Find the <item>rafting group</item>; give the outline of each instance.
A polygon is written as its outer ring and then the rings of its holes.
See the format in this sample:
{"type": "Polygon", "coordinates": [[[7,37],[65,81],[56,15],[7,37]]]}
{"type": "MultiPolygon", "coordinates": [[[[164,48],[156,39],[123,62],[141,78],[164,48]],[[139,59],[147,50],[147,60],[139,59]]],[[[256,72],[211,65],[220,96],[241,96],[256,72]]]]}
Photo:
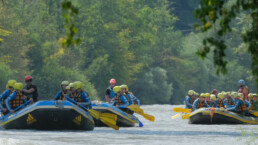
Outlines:
{"type": "Polygon", "coordinates": [[[189,119],[190,123],[203,124],[215,124],[213,123],[221,124],[237,124],[241,123],[258,124],[257,113],[255,111],[257,107],[257,93],[250,93],[248,88],[245,83],[246,82],[242,79],[238,81],[239,89],[237,92],[233,91],[224,92],[226,91],[218,92],[215,88],[209,93],[203,93],[199,94],[193,90],[189,90],[184,102],[186,108],[174,108],[174,112],[178,112],[187,113],[182,116],[183,119],[189,119]]]}
{"type": "MultiPolygon", "coordinates": [[[[133,126],[137,123],[141,126],[143,125],[134,114],[134,112],[139,114],[151,121],[154,121],[154,116],[145,113],[140,107],[140,100],[131,92],[129,92],[127,85],[116,86],[116,79],[110,79],[110,85],[106,91],[106,103],[97,104],[92,103],[88,94],[85,90],[83,83],[80,80],[69,84],[69,81],[61,81],[61,89],[51,101],[38,101],[38,93],[37,86],[31,83],[33,80],[31,76],[26,76],[25,79],[26,87],[21,83],[14,80],[9,80],[6,86],[6,90],[0,95],[0,110],[2,115],[0,119],[0,127],[9,128],[25,128],[40,129],[45,127],[45,129],[50,128],[56,129],[59,127],[50,124],[46,127],[44,124],[43,120],[62,126],[58,120],[68,119],[78,126],[70,125],[73,130],[80,127],[91,130],[93,126],[108,126],[117,129],[124,126],[126,127],[133,126]],[[60,115],[70,115],[71,117],[64,117],[60,115]],[[32,124],[30,120],[35,120],[32,124]],[[70,113],[72,109],[74,113],[70,113]],[[83,118],[85,120],[83,126],[83,118]],[[9,117],[13,117],[13,120],[9,117]],[[20,126],[16,126],[18,123],[20,126]]],[[[69,125],[66,122],[62,128],[67,129],[69,125]]]]}

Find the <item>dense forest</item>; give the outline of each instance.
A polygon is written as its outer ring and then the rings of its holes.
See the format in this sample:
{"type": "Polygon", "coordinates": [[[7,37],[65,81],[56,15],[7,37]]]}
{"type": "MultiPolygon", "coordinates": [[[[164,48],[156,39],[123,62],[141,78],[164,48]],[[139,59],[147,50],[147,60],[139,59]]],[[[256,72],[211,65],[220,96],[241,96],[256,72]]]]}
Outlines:
{"type": "MultiPolygon", "coordinates": [[[[195,52],[203,45],[202,39],[207,36],[213,35],[215,30],[210,30],[204,34],[192,29],[196,21],[193,15],[194,9],[198,7],[200,0],[73,0],[72,2],[79,10],[78,15],[73,18],[78,29],[76,37],[82,40],[78,46],[62,47],[61,43],[65,36],[65,25],[61,1],[51,0],[2,0],[0,6],[0,90],[4,91],[7,80],[12,79],[23,82],[24,76],[30,74],[34,79],[34,83],[39,87],[40,99],[52,99],[60,87],[61,80],[75,81],[80,80],[85,84],[86,91],[90,94],[91,98],[104,100],[105,90],[108,86],[109,78],[116,78],[119,84],[128,84],[131,91],[145,104],[181,104],[188,90],[192,89],[198,92],[209,92],[213,89],[229,91],[238,89],[237,83],[239,79],[245,79],[251,91],[255,93],[255,82],[250,72],[251,62],[250,55],[247,51],[247,46],[242,40],[239,34],[243,33],[250,28],[251,19],[247,13],[240,13],[231,25],[233,31],[224,37],[228,48],[226,54],[228,62],[228,73],[224,75],[217,75],[211,55],[203,61],[195,52]]],[[[231,5],[236,0],[229,0],[226,5],[231,5]]]]}

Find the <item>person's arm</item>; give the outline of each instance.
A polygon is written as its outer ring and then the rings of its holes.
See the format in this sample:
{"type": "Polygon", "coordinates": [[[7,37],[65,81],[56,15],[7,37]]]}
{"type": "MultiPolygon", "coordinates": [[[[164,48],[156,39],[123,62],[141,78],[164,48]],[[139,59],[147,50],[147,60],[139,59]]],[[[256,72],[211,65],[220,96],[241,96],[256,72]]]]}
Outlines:
{"type": "Polygon", "coordinates": [[[62,92],[60,90],[56,95],[53,100],[57,100],[59,96],[60,96],[62,92]]]}
{"type": "Polygon", "coordinates": [[[249,110],[251,106],[252,106],[250,102],[246,100],[244,100],[246,104],[247,110],[249,110]]]}
{"type": "Polygon", "coordinates": [[[11,108],[9,102],[15,99],[16,97],[16,92],[13,92],[10,96],[9,95],[5,101],[5,104],[8,111],[9,109],[9,111],[13,109],[11,108]]]}
{"type": "Polygon", "coordinates": [[[199,102],[198,98],[197,100],[195,100],[192,106],[193,106],[193,111],[196,110],[197,106],[199,102]]]}
{"type": "Polygon", "coordinates": [[[3,108],[3,104],[1,103],[4,97],[9,96],[9,92],[10,91],[6,90],[0,95],[0,109],[3,108]]]}
{"type": "Polygon", "coordinates": [[[210,108],[210,107],[207,102],[206,100],[205,102],[205,107],[210,108]]]}
{"type": "Polygon", "coordinates": [[[135,96],[134,95],[135,99],[137,105],[138,104],[140,107],[140,100],[135,96]]]}
{"type": "Polygon", "coordinates": [[[231,103],[234,104],[235,102],[235,101],[232,97],[231,99],[231,103]]]}
{"type": "Polygon", "coordinates": [[[194,105],[190,103],[190,97],[188,95],[186,98],[186,106],[190,108],[194,107],[192,106],[194,105]]]}
{"type": "Polygon", "coordinates": [[[133,102],[133,98],[132,98],[131,94],[128,94],[129,101],[129,105],[134,104],[133,102]]]}
{"type": "Polygon", "coordinates": [[[240,101],[236,101],[236,104],[234,106],[230,107],[227,108],[228,111],[237,111],[237,109],[239,106],[240,104],[241,106],[240,101]]]}
{"type": "Polygon", "coordinates": [[[91,104],[91,101],[87,94],[84,92],[83,92],[81,96],[82,97],[82,101],[83,100],[86,102],[81,102],[82,105],[86,106],[91,104]]]}
{"type": "Polygon", "coordinates": [[[117,107],[120,108],[126,108],[129,104],[129,103],[124,95],[121,96],[121,100],[124,104],[117,107]]]}
{"type": "Polygon", "coordinates": [[[249,94],[249,90],[247,86],[246,85],[243,89],[243,93],[245,94],[249,94]]]}

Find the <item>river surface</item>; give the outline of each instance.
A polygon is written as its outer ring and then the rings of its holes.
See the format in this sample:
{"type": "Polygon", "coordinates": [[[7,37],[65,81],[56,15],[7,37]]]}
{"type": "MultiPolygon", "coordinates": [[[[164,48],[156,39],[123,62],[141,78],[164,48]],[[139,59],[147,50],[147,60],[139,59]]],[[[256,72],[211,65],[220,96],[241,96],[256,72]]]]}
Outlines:
{"type": "Polygon", "coordinates": [[[217,145],[240,145],[251,144],[258,145],[258,126],[252,125],[196,125],[188,124],[188,120],[183,120],[179,117],[172,120],[171,117],[177,113],[172,111],[174,107],[184,107],[179,105],[143,105],[142,107],[146,113],[153,114],[156,118],[156,122],[150,122],[138,115],[137,116],[145,126],[143,127],[121,128],[117,131],[105,127],[99,128],[95,128],[94,131],[47,131],[25,130],[0,130],[0,145],[74,145],[97,144],[101,145],[112,144],[128,144],[151,145],[155,144],[160,145],[183,145],[187,144],[194,145],[208,145],[212,144],[217,145]]]}

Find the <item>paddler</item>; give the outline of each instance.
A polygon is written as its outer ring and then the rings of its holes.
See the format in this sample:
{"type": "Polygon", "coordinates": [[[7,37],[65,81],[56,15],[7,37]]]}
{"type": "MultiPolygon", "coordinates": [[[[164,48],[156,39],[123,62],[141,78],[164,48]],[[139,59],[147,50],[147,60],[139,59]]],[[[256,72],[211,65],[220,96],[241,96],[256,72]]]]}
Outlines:
{"type": "Polygon", "coordinates": [[[215,89],[213,89],[210,94],[214,94],[217,98],[218,93],[219,92],[215,89]]]}
{"type": "Polygon", "coordinates": [[[114,100],[115,94],[113,90],[113,89],[116,84],[116,79],[112,78],[112,80],[111,78],[109,82],[110,84],[110,85],[107,89],[105,95],[106,100],[108,103],[112,103],[114,100]]]}
{"type": "Polygon", "coordinates": [[[193,105],[195,98],[195,91],[191,90],[189,90],[187,96],[185,98],[185,102],[186,108],[190,109],[191,107],[192,109],[193,105]]]}
{"type": "Polygon", "coordinates": [[[18,107],[22,105],[26,100],[24,99],[24,95],[22,94],[23,84],[21,83],[15,83],[14,87],[15,91],[9,96],[8,97],[5,101],[5,106],[6,104],[7,109],[10,113],[14,113],[14,110],[18,107]]]}
{"type": "Polygon", "coordinates": [[[115,86],[113,89],[113,90],[115,94],[115,99],[112,104],[113,105],[117,107],[122,109],[123,108],[127,108],[125,107],[129,106],[129,102],[126,97],[127,96],[123,95],[122,91],[121,86],[115,86]]]}
{"type": "Polygon", "coordinates": [[[127,99],[128,101],[129,99],[129,105],[130,105],[134,104],[133,99],[131,93],[128,92],[128,86],[123,84],[124,85],[119,86],[121,87],[121,92],[122,90],[123,96],[124,94],[127,99]]]}
{"type": "Polygon", "coordinates": [[[211,104],[210,93],[205,93],[205,99],[208,105],[210,106],[211,104]]]}
{"type": "Polygon", "coordinates": [[[242,79],[238,81],[238,84],[240,88],[239,87],[238,93],[243,93],[244,97],[244,99],[248,100],[249,89],[244,80],[242,79]]]}
{"type": "MultiPolygon", "coordinates": [[[[89,109],[92,109],[91,101],[90,98],[84,90],[84,86],[82,82],[79,81],[74,84],[74,88],[76,91],[76,95],[73,97],[71,97],[71,93],[66,96],[67,100],[73,102],[72,100],[76,101],[78,106],[82,105],[83,106],[89,109]]],[[[69,87],[66,89],[70,89],[69,87]]]]}
{"type": "Polygon", "coordinates": [[[224,105],[225,106],[223,102],[225,95],[226,94],[222,92],[220,93],[219,93],[216,100],[215,101],[215,108],[219,108],[223,107],[224,109],[224,105]]]}
{"type": "Polygon", "coordinates": [[[69,84],[69,82],[67,81],[62,81],[61,84],[61,91],[58,92],[54,98],[54,100],[66,100],[67,92],[66,93],[66,88],[69,84]]]}
{"type": "Polygon", "coordinates": [[[251,105],[248,101],[244,99],[244,97],[243,93],[238,93],[236,100],[236,102],[234,106],[230,107],[229,106],[226,110],[235,112],[240,114],[245,115],[249,114],[248,111],[248,110],[251,106],[251,105]]]}
{"type": "Polygon", "coordinates": [[[15,84],[16,84],[16,81],[14,80],[10,80],[7,82],[6,89],[0,96],[0,113],[1,111],[4,115],[7,114],[7,111],[5,103],[4,103],[7,97],[13,93],[15,84]]]}
{"type": "Polygon", "coordinates": [[[32,103],[37,101],[38,99],[38,95],[37,86],[32,84],[32,82],[33,78],[30,76],[26,76],[24,80],[26,84],[26,85],[22,90],[23,94],[28,98],[26,98],[27,102],[29,99],[31,102],[32,103]]]}
{"type": "Polygon", "coordinates": [[[215,107],[215,103],[216,97],[214,94],[211,94],[210,97],[210,105],[208,104],[210,107],[215,107]]]}
{"type": "Polygon", "coordinates": [[[249,100],[248,101],[250,102],[251,106],[249,111],[255,112],[256,108],[257,108],[257,104],[256,100],[257,98],[257,94],[255,93],[253,94],[249,93],[248,98],[249,100]]]}
{"type": "Polygon", "coordinates": [[[236,96],[237,93],[235,92],[229,93],[231,92],[227,92],[225,96],[225,99],[223,101],[224,106],[227,105],[225,106],[230,106],[235,104],[235,100],[230,96],[236,96]]]}
{"type": "Polygon", "coordinates": [[[194,101],[193,106],[193,111],[197,110],[195,109],[204,108],[205,107],[210,108],[210,107],[207,103],[205,99],[206,95],[203,93],[201,93],[200,97],[194,101]]]}

